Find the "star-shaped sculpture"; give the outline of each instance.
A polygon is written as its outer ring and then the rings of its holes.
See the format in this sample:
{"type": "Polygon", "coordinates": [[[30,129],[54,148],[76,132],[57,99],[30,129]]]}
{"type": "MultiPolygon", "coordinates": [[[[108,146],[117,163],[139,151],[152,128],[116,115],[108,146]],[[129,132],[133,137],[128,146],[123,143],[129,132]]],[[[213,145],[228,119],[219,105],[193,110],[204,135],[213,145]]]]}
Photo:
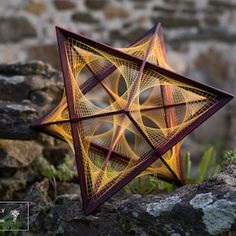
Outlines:
{"type": "Polygon", "coordinates": [[[65,87],[65,91],[61,101],[55,108],[34,123],[33,127],[61,138],[69,143],[75,153],[84,209],[86,214],[90,213],[130,181],[138,175],[154,173],[160,178],[169,181],[173,181],[180,185],[184,183],[179,155],[180,143],[182,139],[233,98],[233,96],[209,86],[196,82],[174,72],[166,62],[166,55],[161,27],[159,23],[137,41],[127,48],[116,49],[83,36],[57,27],[57,36],[65,87]]]}

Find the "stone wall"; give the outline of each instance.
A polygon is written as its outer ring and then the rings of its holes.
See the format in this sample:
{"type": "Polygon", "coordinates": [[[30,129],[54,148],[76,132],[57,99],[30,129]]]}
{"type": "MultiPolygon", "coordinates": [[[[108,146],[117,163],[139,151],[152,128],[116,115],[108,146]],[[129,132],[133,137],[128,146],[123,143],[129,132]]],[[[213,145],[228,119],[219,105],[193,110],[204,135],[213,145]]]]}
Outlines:
{"type": "MultiPolygon", "coordinates": [[[[127,1],[123,0],[9,0],[1,1],[0,12],[0,62],[25,61],[32,59],[38,59],[50,63],[54,68],[60,69],[55,36],[55,25],[86,35],[105,43],[118,47],[127,45],[159,21],[163,24],[169,62],[177,72],[184,74],[195,80],[207,83],[233,93],[236,91],[236,81],[234,75],[236,71],[236,0],[230,0],[164,0],[131,0],[127,1]]],[[[229,146],[235,146],[236,140],[236,103],[234,99],[229,105],[194,132],[191,139],[187,139],[184,146],[189,150],[198,151],[207,143],[217,140],[223,140],[229,146]]]]}

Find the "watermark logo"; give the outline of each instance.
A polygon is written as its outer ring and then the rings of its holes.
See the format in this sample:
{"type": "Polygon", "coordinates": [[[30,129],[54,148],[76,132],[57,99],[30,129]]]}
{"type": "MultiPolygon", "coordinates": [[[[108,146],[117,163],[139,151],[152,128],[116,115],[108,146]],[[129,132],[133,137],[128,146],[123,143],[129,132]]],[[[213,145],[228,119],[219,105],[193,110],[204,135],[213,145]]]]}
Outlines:
{"type": "Polygon", "coordinates": [[[0,231],[28,231],[29,229],[29,202],[21,201],[0,201],[0,231]]]}

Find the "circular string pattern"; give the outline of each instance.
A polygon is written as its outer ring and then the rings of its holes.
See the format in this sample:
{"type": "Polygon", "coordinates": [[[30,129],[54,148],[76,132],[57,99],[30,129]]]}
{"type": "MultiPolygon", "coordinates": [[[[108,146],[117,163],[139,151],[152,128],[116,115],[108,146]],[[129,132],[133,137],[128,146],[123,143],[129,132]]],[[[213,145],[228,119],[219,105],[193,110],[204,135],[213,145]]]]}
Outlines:
{"type": "Polygon", "coordinates": [[[64,43],[69,74],[69,79],[72,89],[73,108],[76,115],[71,121],[65,92],[57,107],[42,120],[41,124],[50,132],[68,142],[72,149],[76,145],[80,145],[86,185],[87,196],[95,201],[103,195],[153,155],[159,158],[145,170],[139,175],[154,174],[158,177],[171,181],[184,178],[181,174],[180,151],[181,143],[177,144],[160,157],[158,153],[162,149],[182,131],[210,109],[217,103],[215,94],[195,87],[191,85],[166,76],[147,66],[147,62],[172,70],[166,61],[162,35],[155,31],[148,34],[139,41],[128,48],[121,48],[117,50],[143,60],[142,66],[132,61],[126,60],[107,51],[102,50],[73,38],[68,38],[64,43]],[[79,144],[75,144],[71,132],[71,122],[76,123],[76,134],[79,138],[79,144]]]}

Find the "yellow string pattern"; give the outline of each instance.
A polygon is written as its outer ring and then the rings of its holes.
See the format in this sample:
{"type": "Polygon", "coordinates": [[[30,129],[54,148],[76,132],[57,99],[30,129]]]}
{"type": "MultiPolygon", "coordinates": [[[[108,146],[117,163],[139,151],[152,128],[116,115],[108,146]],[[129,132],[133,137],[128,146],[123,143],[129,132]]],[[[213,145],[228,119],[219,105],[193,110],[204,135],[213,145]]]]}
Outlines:
{"type": "MultiPolygon", "coordinates": [[[[117,183],[124,178],[147,159],[154,148],[158,150],[162,148],[185,128],[206,112],[217,102],[215,95],[163,75],[143,65],[143,72],[137,63],[123,59],[69,37],[65,44],[68,70],[70,74],[69,79],[72,85],[74,110],[78,118],[77,125],[77,133],[80,143],[86,184],[87,196],[95,201],[108,191],[117,183]],[[114,66],[114,68],[101,82],[96,82],[94,87],[87,91],[84,90],[91,79],[98,81],[101,75],[114,66]],[[128,113],[122,113],[125,109],[128,113]]],[[[138,42],[127,48],[119,48],[120,51],[167,69],[172,70],[165,60],[165,50],[161,40],[163,40],[159,34],[152,32],[138,42]]],[[[61,101],[51,113],[45,117],[42,123],[48,131],[68,142],[73,150],[75,144],[72,137],[66,96],[65,92],[61,101]]],[[[176,175],[175,177],[160,158],[139,175],[153,174],[170,181],[175,181],[177,176],[181,180],[180,146],[180,142],[162,156],[162,157],[176,175]]]]}

